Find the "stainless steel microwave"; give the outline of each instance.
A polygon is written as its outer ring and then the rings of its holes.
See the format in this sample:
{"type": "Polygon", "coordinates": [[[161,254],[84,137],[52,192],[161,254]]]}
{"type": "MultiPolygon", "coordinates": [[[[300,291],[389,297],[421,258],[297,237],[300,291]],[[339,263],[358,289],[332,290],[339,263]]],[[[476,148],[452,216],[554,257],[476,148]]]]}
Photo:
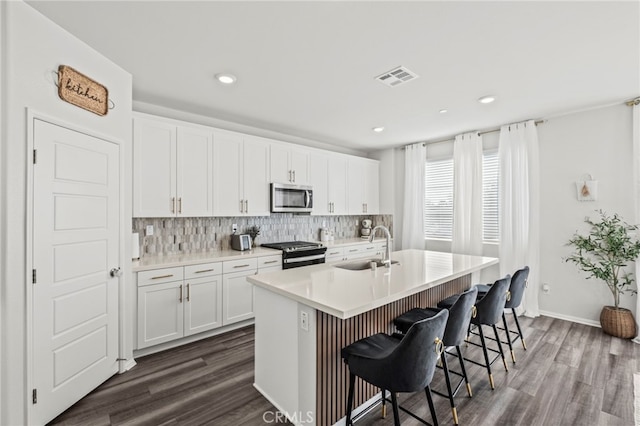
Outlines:
{"type": "Polygon", "coordinates": [[[271,212],[294,212],[307,213],[312,211],[313,205],[313,190],[311,186],[303,185],[296,185],[276,183],[271,183],[271,212]]]}

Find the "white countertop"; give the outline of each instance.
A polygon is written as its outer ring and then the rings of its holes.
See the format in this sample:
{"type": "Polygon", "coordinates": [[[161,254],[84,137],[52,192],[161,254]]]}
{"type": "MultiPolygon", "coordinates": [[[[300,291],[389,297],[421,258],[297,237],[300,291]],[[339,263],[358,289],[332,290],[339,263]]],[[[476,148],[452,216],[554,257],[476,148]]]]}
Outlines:
{"type": "MultiPolygon", "coordinates": [[[[132,271],[136,272],[168,267],[184,266],[196,264],[256,257],[282,254],[280,250],[260,247],[259,246],[247,251],[238,251],[230,249],[226,250],[215,250],[197,253],[166,255],[157,255],[145,256],[138,260],[132,262],[132,271]]],[[[359,244],[369,244],[368,239],[354,238],[350,238],[324,242],[316,241],[314,242],[321,243],[329,248],[334,247],[349,246],[359,244]]],[[[385,238],[375,238],[374,243],[384,242],[385,238]]]]}
{"type": "Polygon", "coordinates": [[[132,261],[132,271],[136,272],[168,267],[184,266],[196,264],[234,260],[273,255],[281,255],[282,251],[275,249],[257,247],[251,250],[241,251],[231,250],[220,250],[197,253],[186,254],[146,256],[137,261],[132,261]]]}
{"type": "Polygon", "coordinates": [[[256,285],[342,319],[349,318],[430,288],[498,263],[498,259],[489,257],[462,255],[440,252],[416,250],[405,250],[392,253],[391,259],[400,263],[394,264],[390,268],[380,267],[375,270],[354,271],[337,268],[336,265],[364,261],[358,260],[329,264],[322,264],[249,276],[248,280],[256,285]]]}

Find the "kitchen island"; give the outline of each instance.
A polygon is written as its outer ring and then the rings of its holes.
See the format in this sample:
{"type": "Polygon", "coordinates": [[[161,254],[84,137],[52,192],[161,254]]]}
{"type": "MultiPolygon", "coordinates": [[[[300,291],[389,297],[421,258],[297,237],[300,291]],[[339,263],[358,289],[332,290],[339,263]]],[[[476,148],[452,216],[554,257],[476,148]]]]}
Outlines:
{"type": "MultiPolygon", "coordinates": [[[[414,307],[433,306],[440,300],[470,287],[472,273],[497,263],[498,259],[486,257],[417,250],[405,250],[392,253],[393,266],[362,270],[344,269],[368,265],[362,260],[337,264],[323,264],[256,275],[248,278],[255,286],[255,386],[280,412],[285,413],[292,423],[302,425],[328,425],[339,423],[345,414],[348,374],[348,370],[340,358],[341,348],[357,340],[379,332],[393,333],[392,319],[414,307]]],[[[364,383],[355,392],[355,406],[366,407],[368,401],[375,397],[379,390],[364,383]]]]}

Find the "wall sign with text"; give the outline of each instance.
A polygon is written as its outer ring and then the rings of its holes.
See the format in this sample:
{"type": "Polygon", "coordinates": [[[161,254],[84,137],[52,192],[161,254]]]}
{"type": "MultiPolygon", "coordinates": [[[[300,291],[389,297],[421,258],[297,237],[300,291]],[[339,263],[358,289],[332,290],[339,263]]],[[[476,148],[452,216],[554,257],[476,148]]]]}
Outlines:
{"type": "Polygon", "coordinates": [[[106,115],[108,111],[108,92],[107,88],[81,73],[70,67],[65,65],[60,65],[58,69],[58,94],[61,99],[72,104],[102,116],[106,115]]]}

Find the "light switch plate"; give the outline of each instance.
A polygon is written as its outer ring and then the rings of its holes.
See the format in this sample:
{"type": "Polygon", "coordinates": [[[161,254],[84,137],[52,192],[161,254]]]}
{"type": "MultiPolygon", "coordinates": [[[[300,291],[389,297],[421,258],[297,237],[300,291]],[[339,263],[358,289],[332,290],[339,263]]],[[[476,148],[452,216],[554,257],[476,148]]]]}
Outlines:
{"type": "Polygon", "coordinates": [[[149,236],[153,235],[154,231],[154,229],[153,225],[147,225],[145,231],[145,235],[148,236],[149,236]]]}
{"type": "Polygon", "coordinates": [[[309,321],[308,314],[307,312],[301,311],[300,314],[300,326],[302,330],[307,331],[309,330],[309,321]]]}

